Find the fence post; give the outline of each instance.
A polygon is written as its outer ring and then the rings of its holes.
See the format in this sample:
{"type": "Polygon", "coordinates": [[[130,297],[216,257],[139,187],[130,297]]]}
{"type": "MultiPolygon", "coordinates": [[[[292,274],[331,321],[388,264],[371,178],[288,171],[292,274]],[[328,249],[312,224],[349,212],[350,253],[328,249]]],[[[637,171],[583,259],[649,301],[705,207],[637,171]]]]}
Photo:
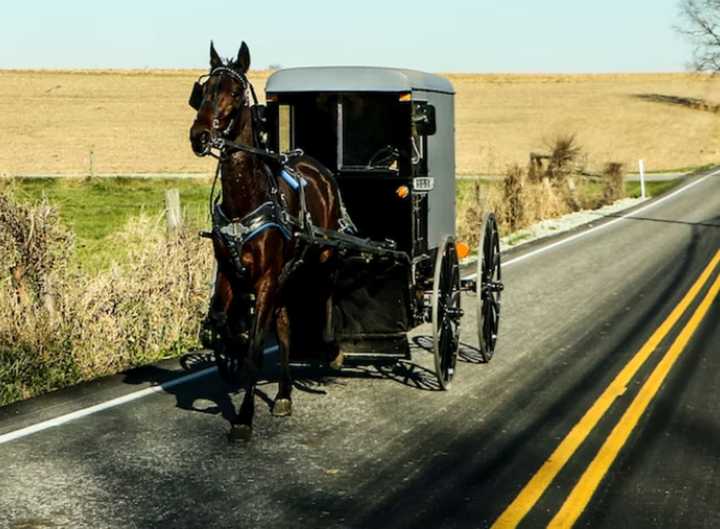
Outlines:
{"type": "Polygon", "coordinates": [[[89,152],[89,169],[88,171],[87,180],[92,180],[95,176],[95,160],[94,147],[90,147],[89,152]]]}
{"type": "Polygon", "coordinates": [[[166,213],[166,217],[169,231],[176,233],[182,227],[182,217],[179,189],[170,189],[165,191],[166,213]]]}
{"type": "Polygon", "coordinates": [[[640,183],[641,191],[641,198],[644,199],[646,198],[645,177],[645,164],[644,160],[639,160],[640,183]]]}

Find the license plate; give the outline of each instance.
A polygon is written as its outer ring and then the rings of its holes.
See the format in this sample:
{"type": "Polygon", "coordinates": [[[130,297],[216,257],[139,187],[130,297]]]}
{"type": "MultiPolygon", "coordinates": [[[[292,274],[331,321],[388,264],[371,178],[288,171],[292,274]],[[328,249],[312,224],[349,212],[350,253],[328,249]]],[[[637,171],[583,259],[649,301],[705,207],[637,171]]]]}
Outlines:
{"type": "Polygon", "coordinates": [[[434,187],[434,178],[428,177],[422,177],[418,178],[414,178],[413,182],[413,186],[414,190],[419,191],[431,191],[434,187]]]}

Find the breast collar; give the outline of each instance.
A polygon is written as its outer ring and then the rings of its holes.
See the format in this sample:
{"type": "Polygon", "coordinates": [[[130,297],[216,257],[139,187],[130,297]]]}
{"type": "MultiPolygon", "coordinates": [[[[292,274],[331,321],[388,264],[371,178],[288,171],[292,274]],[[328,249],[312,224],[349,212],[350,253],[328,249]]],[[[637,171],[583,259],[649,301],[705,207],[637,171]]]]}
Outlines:
{"type": "Polygon", "coordinates": [[[239,219],[231,219],[226,216],[219,204],[215,204],[213,212],[213,228],[219,232],[225,240],[231,240],[234,245],[243,245],[267,230],[273,228],[279,230],[283,237],[288,240],[292,238],[293,220],[284,208],[279,205],[276,201],[268,200],[246,215],[239,219]]]}

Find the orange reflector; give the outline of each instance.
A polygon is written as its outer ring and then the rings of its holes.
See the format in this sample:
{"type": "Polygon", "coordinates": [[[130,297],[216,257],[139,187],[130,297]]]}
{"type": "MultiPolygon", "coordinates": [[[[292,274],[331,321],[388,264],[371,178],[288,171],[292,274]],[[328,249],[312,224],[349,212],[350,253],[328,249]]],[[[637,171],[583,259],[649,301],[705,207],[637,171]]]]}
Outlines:
{"type": "Polygon", "coordinates": [[[412,93],[405,93],[400,95],[399,100],[401,102],[407,102],[412,101],[412,93]]]}
{"type": "Polygon", "coordinates": [[[470,253],[470,248],[468,244],[464,242],[457,242],[456,245],[456,249],[458,257],[458,259],[463,259],[469,255],[470,253]]]}
{"type": "Polygon", "coordinates": [[[395,192],[397,196],[401,199],[405,199],[409,196],[410,192],[409,188],[406,186],[401,186],[397,188],[395,192]]]}

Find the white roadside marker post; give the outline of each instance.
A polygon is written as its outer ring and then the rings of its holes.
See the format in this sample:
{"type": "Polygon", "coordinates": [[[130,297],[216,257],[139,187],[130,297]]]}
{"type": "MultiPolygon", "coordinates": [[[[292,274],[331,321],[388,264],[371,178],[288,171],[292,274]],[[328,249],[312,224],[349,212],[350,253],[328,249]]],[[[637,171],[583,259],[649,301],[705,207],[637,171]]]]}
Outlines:
{"type": "Polygon", "coordinates": [[[645,164],[644,160],[639,160],[640,183],[641,191],[641,198],[644,199],[646,198],[645,177],[645,164]]]}

